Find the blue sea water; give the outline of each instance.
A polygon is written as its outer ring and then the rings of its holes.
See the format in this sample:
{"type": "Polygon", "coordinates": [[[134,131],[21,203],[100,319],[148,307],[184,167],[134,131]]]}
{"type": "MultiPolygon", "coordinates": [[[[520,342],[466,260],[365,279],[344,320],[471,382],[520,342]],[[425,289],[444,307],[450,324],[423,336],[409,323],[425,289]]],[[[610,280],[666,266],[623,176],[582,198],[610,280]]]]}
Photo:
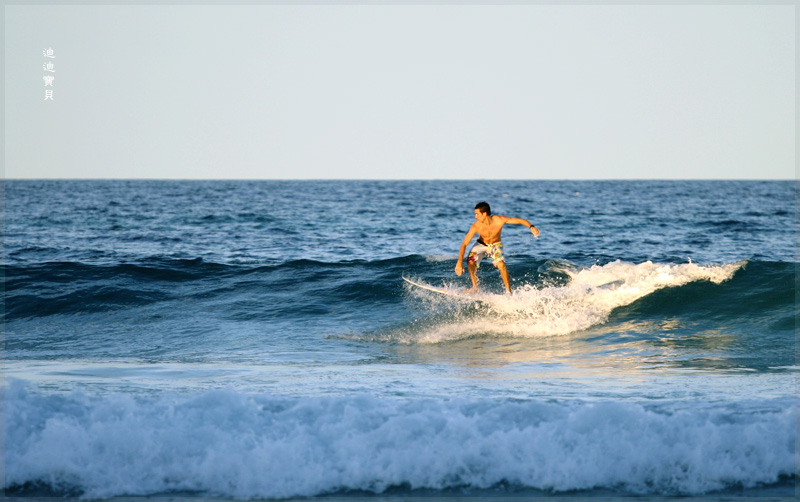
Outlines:
{"type": "MultiPolygon", "coordinates": [[[[34,181],[5,181],[4,271],[5,275],[5,487],[7,495],[159,496],[280,498],[333,495],[464,496],[795,495],[797,419],[795,183],[782,181],[34,181]],[[473,219],[473,206],[487,200],[495,213],[527,218],[542,230],[537,240],[524,227],[507,225],[503,237],[514,297],[498,295],[480,303],[441,296],[406,285],[404,275],[437,286],[468,287],[469,278],[453,274],[458,248],[473,219]]],[[[484,291],[502,293],[498,272],[485,262],[479,270],[484,291]]]]}

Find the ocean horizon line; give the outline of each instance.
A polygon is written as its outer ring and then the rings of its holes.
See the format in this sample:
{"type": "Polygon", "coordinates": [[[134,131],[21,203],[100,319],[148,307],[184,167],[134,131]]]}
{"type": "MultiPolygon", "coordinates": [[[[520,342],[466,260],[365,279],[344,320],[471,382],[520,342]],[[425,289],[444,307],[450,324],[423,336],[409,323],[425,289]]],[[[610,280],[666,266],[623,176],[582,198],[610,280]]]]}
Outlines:
{"type": "Polygon", "coordinates": [[[468,182],[530,182],[535,181],[558,182],[587,182],[610,181],[650,182],[713,182],[717,181],[724,182],[763,182],[798,181],[798,178],[501,178],[490,179],[478,178],[168,178],[116,178],[112,177],[106,178],[23,178],[8,178],[4,177],[2,181],[285,181],[289,182],[318,181],[357,181],[370,182],[374,181],[407,182],[449,181],[468,182]]]}

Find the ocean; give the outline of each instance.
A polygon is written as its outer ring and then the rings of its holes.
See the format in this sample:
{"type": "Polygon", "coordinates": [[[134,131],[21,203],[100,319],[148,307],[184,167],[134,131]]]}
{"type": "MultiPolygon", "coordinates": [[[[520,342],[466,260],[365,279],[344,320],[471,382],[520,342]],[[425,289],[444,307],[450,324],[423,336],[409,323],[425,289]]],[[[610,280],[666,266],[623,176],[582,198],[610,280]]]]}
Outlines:
{"type": "Polygon", "coordinates": [[[794,497],[797,474],[796,213],[796,183],[789,181],[168,181],[5,180],[4,249],[4,356],[5,488],[6,496],[249,498],[345,497],[508,497],[745,496],[794,497]],[[469,277],[454,275],[457,255],[478,201],[489,201],[494,213],[528,219],[542,231],[537,239],[523,226],[506,225],[502,238],[514,296],[504,296],[499,274],[487,260],[479,269],[482,291],[498,294],[483,302],[447,297],[407,285],[403,276],[435,286],[469,287],[469,277]]]}

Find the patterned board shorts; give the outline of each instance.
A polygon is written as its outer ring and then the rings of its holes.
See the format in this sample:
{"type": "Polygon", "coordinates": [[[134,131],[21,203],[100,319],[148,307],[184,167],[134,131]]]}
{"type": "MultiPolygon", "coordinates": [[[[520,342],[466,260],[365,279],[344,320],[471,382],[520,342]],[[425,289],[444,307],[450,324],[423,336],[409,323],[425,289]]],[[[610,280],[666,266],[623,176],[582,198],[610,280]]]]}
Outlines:
{"type": "Polygon", "coordinates": [[[487,255],[496,267],[499,262],[503,262],[505,261],[502,242],[487,244],[479,240],[471,248],[468,255],[468,263],[475,263],[479,266],[482,259],[487,255]]]}

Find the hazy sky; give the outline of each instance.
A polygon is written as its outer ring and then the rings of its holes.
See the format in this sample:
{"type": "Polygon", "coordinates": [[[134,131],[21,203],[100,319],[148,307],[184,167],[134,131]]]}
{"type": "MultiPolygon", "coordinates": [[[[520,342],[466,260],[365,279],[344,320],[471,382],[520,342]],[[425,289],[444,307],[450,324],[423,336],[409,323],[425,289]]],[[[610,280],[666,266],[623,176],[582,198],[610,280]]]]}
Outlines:
{"type": "Polygon", "coordinates": [[[7,6],[5,12],[5,174],[7,178],[289,178],[484,179],[725,178],[790,179],[795,177],[795,5],[625,5],[435,5],[72,6],[7,6]],[[43,57],[45,48],[52,48],[56,59],[43,57]],[[47,74],[55,77],[51,86],[44,85],[47,74]],[[45,90],[53,90],[53,100],[45,100],[45,90]],[[55,73],[42,68],[49,60],[55,73]]]}

